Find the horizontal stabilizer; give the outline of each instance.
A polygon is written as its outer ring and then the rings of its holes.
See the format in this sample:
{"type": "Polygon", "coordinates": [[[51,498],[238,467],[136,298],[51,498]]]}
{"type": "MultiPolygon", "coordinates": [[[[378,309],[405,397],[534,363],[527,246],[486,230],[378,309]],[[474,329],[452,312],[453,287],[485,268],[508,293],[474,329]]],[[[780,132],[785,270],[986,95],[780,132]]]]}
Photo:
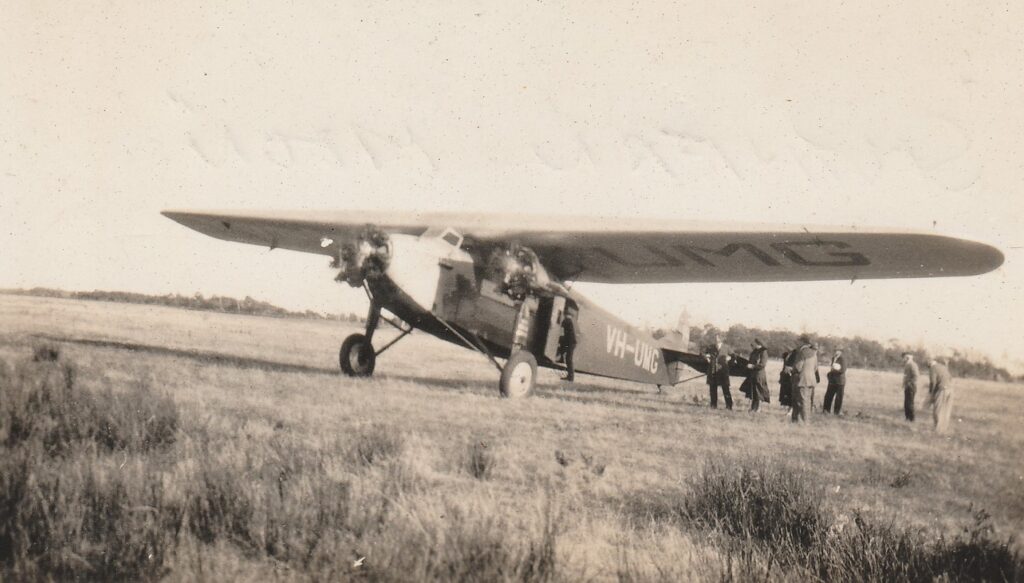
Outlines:
{"type": "MultiPolygon", "coordinates": [[[[704,359],[704,355],[685,352],[665,348],[661,348],[667,365],[682,364],[698,372],[707,374],[709,363],[704,359]]],[[[743,357],[736,355],[730,355],[730,376],[739,377],[746,377],[749,371],[747,367],[749,360],[743,357]]]]}

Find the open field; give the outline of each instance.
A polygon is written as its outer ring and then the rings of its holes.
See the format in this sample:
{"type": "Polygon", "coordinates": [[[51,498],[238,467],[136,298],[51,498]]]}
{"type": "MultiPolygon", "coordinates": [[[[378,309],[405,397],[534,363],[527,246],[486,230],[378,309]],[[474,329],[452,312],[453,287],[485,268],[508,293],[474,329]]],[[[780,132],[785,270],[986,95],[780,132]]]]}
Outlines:
{"type": "MultiPolygon", "coordinates": [[[[936,436],[922,403],[917,424],[903,422],[900,376],[894,372],[850,371],[843,417],[815,414],[806,426],[793,426],[775,403],[757,415],[745,411],[750,403],[738,394],[736,411],[708,410],[706,389],[700,380],[658,394],[656,388],[584,376],[572,386],[561,385],[553,371],[543,371],[535,396],[512,402],[497,398],[497,373],[484,357],[415,333],[379,358],[375,378],[355,381],[337,373],[337,346],[353,330],[333,322],[239,316],[156,307],[0,295],[0,357],[11,364],[29,357],[34,345],[54,344],[74,367],[77,388],[127,399],[138,391],[180,412],[168,443],[119,447],[74,445],[58,470],[92,484],[120,484],[124,504],[147,515],[161,504],[178,508],[173,546],[146,542],[143,563],[160,559],[159,569],[128,574],[165,579],[319,579],[724,580],[757,574],[775,580],[811,577],[797,565],[772,568],[771,557],[744,554],[717,529],[702,529],[680,518],[677,506],[714,459],[731,466],[792,468],[841,526],[857,517],[918,532],[927,540],[959,537],[985,511],[993,539],[1024,538],[1024,386],[958,379],[952,433],[936,436]],[[193,507],[196,483],[221,493],[220,501],[259,501],[236,512],[249,522],[240,526],[210,501],[193,507]],[[153,559],[153,548],[174,551],[153,559]]],[[[69,570],[100,574],[83,549],[60,558],[69,570]]],[[[138,522],[159,539],[165,523],[138,522]]],[[[777,378],[779,363],[773,362],[768,379],[777,378]]],[[[378,344],[393,335],[383,328],[378,344]]]]}

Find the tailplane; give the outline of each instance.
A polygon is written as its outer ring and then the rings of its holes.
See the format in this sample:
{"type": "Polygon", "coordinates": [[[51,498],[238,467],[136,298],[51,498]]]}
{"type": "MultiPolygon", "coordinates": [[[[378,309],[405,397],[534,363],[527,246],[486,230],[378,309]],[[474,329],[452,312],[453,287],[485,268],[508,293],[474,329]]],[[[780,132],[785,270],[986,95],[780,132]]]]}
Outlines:
{"type": "Polygon", "coordinates": [[[680,352],[690,352],[690,316],[687,310],[684,309],[678,318],[674,329],[663,331],[656,337],[660,347],[680,352]]]}

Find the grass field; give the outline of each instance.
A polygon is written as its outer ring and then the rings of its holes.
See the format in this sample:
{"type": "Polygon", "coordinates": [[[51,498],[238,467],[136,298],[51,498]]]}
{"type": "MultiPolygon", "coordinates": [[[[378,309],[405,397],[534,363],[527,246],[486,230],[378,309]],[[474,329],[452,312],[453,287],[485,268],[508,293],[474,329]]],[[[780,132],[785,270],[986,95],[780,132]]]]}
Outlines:
{"type": "Polygon", "coordinates": [[[0,535],[2,570],[11,579],[80,576],[91,578],[194,580],[718,580],[893,579],[879,564],[830,572],[750,528],[735,530],[723,505],[778,503],[757,498],[755,490],[802,492],[799,503],[824,521],[817,544],[839,566],[845,549],[892,540],[938,551],[920,560],[936,566],[937,556],[1008,556],[1017,569],[1024,525],[1024,386],[957,379],[952,432],[935,435],[922,403],[917,424],[903,421],[900,377],[896,372],[850,371],[843,417],[814,414],[808,424],[794,427],[775,402],[757,415],[740,395],[735,411],[708,410],[706,389],[699,379],[659,394],[653,387],[584,376],[569,387],[544,370],[535,396],[513,402],[497,398],[497,373],[484,357],[415,333],[379,358],[375,378],[349,379],[337,373],[337,347],[351,329],[333,322],[240,316],[157,307],[0,295],[0,354],[6,367],[2,512],[25,523],[0,535]],[[15,437],[18,414],[31,420],[44,398],[11,396],[12,387],[31,385],[53,394],[47,420],[15,437]],[[66,366],[28,362],[36,345],[56,345],[66,366]]]}

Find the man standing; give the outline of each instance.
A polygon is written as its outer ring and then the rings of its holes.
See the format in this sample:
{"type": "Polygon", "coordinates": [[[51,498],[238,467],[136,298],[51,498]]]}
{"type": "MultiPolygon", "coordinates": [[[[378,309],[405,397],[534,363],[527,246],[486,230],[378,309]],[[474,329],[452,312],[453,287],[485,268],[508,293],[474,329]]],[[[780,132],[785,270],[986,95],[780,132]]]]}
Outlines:
{"type": "Polygon", "coordinates": [[[755,339],[751,345],[752,349],[747,366],[748,370],[748,380],[751,390],[751,411],[758,411],[760,402],[770,402],[770,397],[767,385],[767,379],[765,369],[767,362],[767,349],[760,340],[755,339]]]}
{"type": "Polygon", "coordinates": [[[929,402],[932,406],[933,418],[936,431],[943,434],[947,429],[951,415],[953,393],[952,392],[952,378],[946,366],[940,362],[933,356],[928,362],[929,368],[929,402]]]}
{"type": "Polygon", "coordinates": [[[566,310],[563,317],[562,328],[562,335],[560,339],[561,351],[563,355],[567,373],[563,380],[570,382],[574,382],[574,351],[577,344],[577,336],[573,313],[572,311],[566,310]]]}
{"type": "Polygon", "coordinates": [[[914,360],[913,354],[909,352],[903,352],[904,365],[905,363],[903,380],[904,400],[904,410],[906,420],[912,422],[915,420],[915,401],[919,374],[919,370],[918,366],[914,360]]]}
{"type": "Polygon", "coordinates": [[[828,384],[824,401],[824,411],[840,415],[843,402],[846,377],[846,367],[842,352],[842,348],[836,348],[827,376],[828,384]]]}
{"type": "Polygon", "coordinates": [[[704,358],[708,363],[707,376],[706,381],[709,387],[710,403],[710,408],[717,408],[718,400],[718,388],[721,387],[727,409],[732,411],[733,403],[730,390],[729,365],[729,357],[722,349],[722,341],[716,334],[713,344],[707,347],[704,352],[704,358]]]}
{"type": "Polygon", "coordinates": [[[779,405],[785,407],[791,407],[792,375],[792,371],[793,359],[795,355],[795,351],[787,351],[782,353],[782,362],[783,366],[779,376],[779,383],[780,387],[779,394],[779,405]]]}
{"type": "Polygon", "coordinates": [[[818,366],[817,351],[813,346],[809,337],[804,335],[799,338],[801,345],[795,351],[793,370],[793,388],[791,397],[792,405],[792,422],[806,422],[806,407],[816,383],[816,375],[818,366]]]}

